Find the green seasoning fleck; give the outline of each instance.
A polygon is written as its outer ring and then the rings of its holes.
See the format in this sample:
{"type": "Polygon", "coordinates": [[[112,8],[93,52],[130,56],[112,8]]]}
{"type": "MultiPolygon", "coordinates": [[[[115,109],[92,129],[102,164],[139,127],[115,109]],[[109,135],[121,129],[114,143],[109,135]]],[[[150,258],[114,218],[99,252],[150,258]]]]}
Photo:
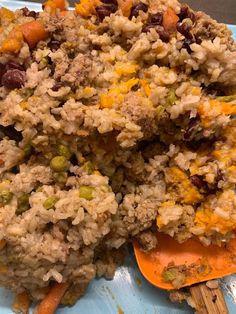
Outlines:
{"type": "Polygon", "coordinates": [[[44,202],[43,205],[45,209],[49,209],[54,207],[54,206],[58,200],[58,198],[54,196],[52,196],[48,197],[44,202]]]}
{"type": "Polygon", "coordinates": [[[193,24],[192,20],[190,18],[186,18],[181,22],[190,26],[194,25],[193,24]]]}
{"type": "Polygon", "coordinates": [[[93,187],[89,186],[80,186],[79,190],[79,194],[80,198],[83,198],[87,200],[92,200],[93,198],[93,192],[95,189],[93,187]]]}
{"type": "Polygon", "coordinates": [[[164,271],[162,274],[163,281],[167,282],[171,282],[171,281],[175,280],[176,276],[176,272],[173,270],[166,270],[168,271],[164,271]]]}
{"type": "Polygon", "coordinates": [[[68,170],[69,166],[69,164],[67,160],[64,156],[57,156],[55,157],[51,160],[50,165],[51,169],[56,172],[64,172],[68,170]]]}
{"type": "Polygon", "coordinates": [[[27,194],[23,194],[19,197],[18,198],[17,203],[17,207],[16,212],[17,214],[21,214],[26,211],[30,208],[29,199],[29,195],[27,194]]]}
{"type": "Polygon", "coordinates": [[[218,101],[227,102],[235,101],[236,99],[236,95],[231,95],[227,96],[220,96],[216,98],[218,101]]]}
{"type": "Polygon", "coordinates": [[[4,190],[0,190],[0,204],[4,204],[2,205],[8,204],[11,200],[13,196],[13,194],[7,189],[2,189],[4,190]]]}
{"type": "Polygon", "coordinates": [[[61,145],[58,145],[56,149],[58,154],[58,155],[63,156],[67,159],[70,159],[72,155],[72,154],[69,148],[66,146],[59,144],[61,145]]]}
{"type": "Polygon", "coordinates": [[[92,162],[89,161],[85,163],[82,167],[82,168],[86,173],[87,171],[87,174],[91,175],[95,169],[94,164],[93,166],[92,162]]]}
{"type": "Polygon", "coordinates": [[[166,106],[172,106],[174,105],[176,100],[175,91],[174,89],[170,89],[167,96],[166,101],[166,106]]]}

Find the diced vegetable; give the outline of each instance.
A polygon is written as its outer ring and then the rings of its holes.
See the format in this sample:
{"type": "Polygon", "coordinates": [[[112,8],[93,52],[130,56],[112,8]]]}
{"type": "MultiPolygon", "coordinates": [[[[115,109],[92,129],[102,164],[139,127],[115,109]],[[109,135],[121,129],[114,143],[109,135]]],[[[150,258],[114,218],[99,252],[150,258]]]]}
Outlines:
{"type": "Polygon", "coordinates": [[[0,9],[0,21],[2,25],[6,25],[13,21],[15,18],[15,17],[14,13],[10,10],[6,8],[2,7],[0,9]]]}
{"type": "Polygon", "coordinates": [[[24,42],[23,39],[23,35],[21,31],[16,27],[9,33],[7,37],[3,42],[1,47],[0,48],[0,52],[5,53],[12,53],[17,54],[20,50],[22,47],[24,42]]]}
{"type": "Polygon", "coordinates": [[[77,13],[83,17],[88,17],[94,14],[96,14],[96,12],[95,8],[99,5],[101,4],[100,0],[81,0],[79,4],[76,4],[76,13],[77,13]]]}
{"type": "Polygon", "coordinates": [[[51,160],[50,165],[51,169],[56,172],[64,172],[68,170],[69,166],[69,164],[67,160],[64,156],[57,156],[55,157],[51,160]]]}
{"type": "Polygon", "coordinates": [[[10,190],[6,189],[2,189],[1,191],[0,189],[0,204],[5,205],[9,203],[12,199],[13,195],[11,191],[10,193],[10,190]]]}
{"type": "Polygon", "coordinates": [[[23,147],[22,154],[23,152],[23,158],[28,158],[32,153],[33,148],[31,144],[29,143],[27,144],[23,147]]]}
{"type": "Polygon", "coordinates": [[[16,313],[28,314],[29,313],[29,309],[31,302],[29,295],[25,292],[22,293],[17,295],[13,305],[13,308],[16,313]]]}
{"type": "Polygon", "coordinates": [[[95,190],[94,187],[88,186],[80,186],[79,190],[79,194],[80,198],[83,198],[87,200],[92,200],[93,198],[93,191],[95,190]]]}
{"type": "Polygon", "coordinates": [[[30,48],[34,48],[37,44],[39,41],[44,40],[48,37],[48,33],[45,29],[43,25],[40,21],[31,21],[20,26],[20,29],[23,35],[25,40],[28,44],[30,48]]]}
{"type": "Polygon", "coordinates": [[[56,9],[60,9],[62,11],[66,10],[67,6],[66,1],[64,0],[49,0],[45,2],[44,2],[42,6],[44,10],[46,10],[50,9],[54,11],[56,9]]]}
{"type": "Polygon", "coordinates": [[[56,310],[62,298],[69,286],[68,284],[64,283],[55,283],[46,297],[41,302],[37,308],[36,313],[37,314],[53,314],[56,310]]]}
{"type": "Polygon", "coordinates": [[[16,212],[18,215],[21,214],[26,211],[30,208],[29,199],[29,195],[27,194],[23,194],[19,197],[18,198],[17,203],[17,207],[16,212]]]}
{"type": "Polygon", "coordinates": [[[72,154],[70,150],[67,146],[62,145],[58,145],[56,149],[58,154],[58,155],[63,156],[67,159],[70,159],[72,154]]]}
{"type": "Polygon", "coordinates": [[[164,12],[163,17],[163,24],[164,28],[168,31],[174,31],[176,29],[176,25],[179,20],[179,18],[175,12],[172,8],[168,7],[166,11],[164,12]]]}
{"type": "Polygon", "coordinates": [[[43,205],[45,209],[48,209],[53,208],[56,203],[57,203],[58,199],[58,198],[54,196],[52,196],[48,197],[44,202],[43,205]]]}
{"type": "Polygon", "coordinates": [[[133,0],[117,0],[118,4],[118,6],[121,10],[124,16],[129,17],[131,12],[131,9],[133,5],[133,0]]]}

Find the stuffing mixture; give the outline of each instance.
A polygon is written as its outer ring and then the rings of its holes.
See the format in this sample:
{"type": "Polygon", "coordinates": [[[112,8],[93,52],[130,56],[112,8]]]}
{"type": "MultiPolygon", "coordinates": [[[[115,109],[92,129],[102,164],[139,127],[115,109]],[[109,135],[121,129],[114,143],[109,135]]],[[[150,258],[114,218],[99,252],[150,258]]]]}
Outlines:
{"type": "Polygon", "coordinates": [[[236,46],[227,27],[218,23],[202,12],[196,12],[175,0],[81,0],[72,11],[67,11],[63,1],[48,0],[40,13],[23,8],[14,12],[0,7],[0,241],[0,284],[18,294],[27,293],[33,301],[43,299],[52,283],[67,284],[69,288],[60,302],[64,304],[72,304],[82,295],[90,281],[97,276],[112,278],[116,268],[123,260],[123,250],[126,243],[135,237],[145,250],[150,250],[157,246],[156,231],[164,232],[180,242],[195,237],[205,245],[215,244],[220,245],[230,239],[236,226],[236,196],[234,192],[236,180],[236,122],[233,118],[236,113],[236,46]]]}

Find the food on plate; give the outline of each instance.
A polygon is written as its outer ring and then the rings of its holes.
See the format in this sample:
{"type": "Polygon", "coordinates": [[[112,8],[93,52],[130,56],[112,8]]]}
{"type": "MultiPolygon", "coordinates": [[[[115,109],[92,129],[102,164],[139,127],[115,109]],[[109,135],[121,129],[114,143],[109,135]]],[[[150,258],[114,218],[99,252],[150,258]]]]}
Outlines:
{"type": "Polygon", "coordinates": [[[24,8],[13,12],[6,8],[0,8],[0,174],[0,240],[0,284],[16,293],[26,305],[26,294],[30,300],[44,300],[38,308],[39,313],[49,306],[51,313],[59,303],[72,305],[84,292],[90,281],[97,276],[112,278],[116,268],[123,260],[125,244],[135,237],[146,252],[157,246],[156,231],[166,233],[181,243],[195,237],[205,245],[216,244],[220,246],[231,238],[236,225],[236,197],[234,191],[236,180],[236,123],[233,117],[236,112],[236,47],[228,27],[218,23],[202,12],[196,12],[174,0],[126,0],[80,1],[72,11],[67,10],[65,1],[49,0],[43,6],[43,12],[37,13],[24,8]],[[60,298],[53,298],[56,293],[60,298]]]}

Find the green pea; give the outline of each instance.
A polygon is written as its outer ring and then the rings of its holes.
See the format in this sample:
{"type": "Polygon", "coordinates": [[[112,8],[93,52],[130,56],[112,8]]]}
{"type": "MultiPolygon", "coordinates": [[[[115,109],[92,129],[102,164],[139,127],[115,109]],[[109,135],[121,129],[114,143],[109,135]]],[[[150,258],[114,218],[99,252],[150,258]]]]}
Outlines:
{"type": "Polygon", "coordinates": [[[72,154],[69,148],[66,146],[59,144],[61,145],[58,145],[56,149],[58,154],[58,155],[63,156],[67,159],[70,159],[72,155],[72,154]]]}
{"type": "Polygon", "coordinates": [[[28,158],[32,153],[33,148],[31,144],[29,143],[24,146],[22,152],[23,150],[23,158],[28,158]]]}
{"type": "Polygon", "coordinates": [[[95,189],[93,187],[89,186],[80,186],[79,190],[79,194],[80,198],[83,198],[87,200],[92,200],[93,198],[93,192],[95,189]]]}
{"type": "Polygon", "coordinates": [[[181,22],[186,24],[188,25],[191,26],[193,25],[193,21],[189,18],[186,18],[181,22]]]}
{"type": "Polygon", "coordinates": [[[168,271],[164,271],[162,274],[162,277],[165,282],[170,282],[174,280],[175,280],[176,276],[176,272],[173,270],[166,270],[168,271]]]}
{"type": "Polygon", "coordinates": [[[3,204],[4,205],[9,203],[12,199],[13,195],[10,191],[11,190],[5,189],[4,189],[0,191],[0,204],[3,204]]]}
{"type": "Polygon", "coordinates": [[[64,156],[57,156],[55,157],[51,160],[50,165],[51,169],[56,172],[64,172],[68,170],[69,168],[69,164],[67,160],[64,156]]]}
{"type": "Polygon", "coordinates": [[[174,89],[170,89],[167,96],[166,101],[166,106],[172,106],[174,105],[176,100],[175,91],[174,89]]]}
{"type": "Polygon", "coordinates": [[[61,173],[54,173],[53,176],[54,180],[58,183],[61,184],[65,184],[67,181],[67,173],[63,172],[59,172],[61,173]]]}
{"type": "Polygon", "coordinates": [[[86,173],[87,171],[87,174],[91,175],[95,169],[95,168],[91,161],[87,161],[83,166],[82,168],[86,173]]]}
{"type": "Polygon", "coordinates": [[[54,196],[52,196],[48,197],[44,202],[43,205],[45,209],[48,209],[53,208],[58,200],[58,198],[54,196]]]}
{"type": "Polygon", "coordinates": [[[26,211],[30,208],[29,199],[29,195],[27,194],[22,194],[19,198],[18,196],[17,203],[17,207],[16,212],[17,214],[21,214],[26,211]]]}

